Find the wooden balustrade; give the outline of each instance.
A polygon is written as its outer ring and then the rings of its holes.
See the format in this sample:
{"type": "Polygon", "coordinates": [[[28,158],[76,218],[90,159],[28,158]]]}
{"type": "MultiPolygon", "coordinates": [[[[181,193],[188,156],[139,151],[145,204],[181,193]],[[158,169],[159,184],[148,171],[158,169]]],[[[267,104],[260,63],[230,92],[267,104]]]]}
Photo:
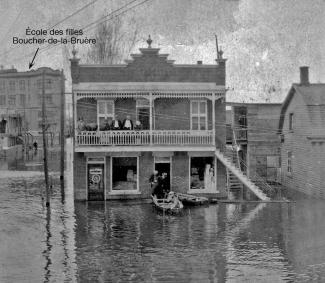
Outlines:
{"type": "Polygon", "coordinates": [[[150,141],[154,145],[213,145],[214,141],[213,136],[213,131],[200,131],[178,130],[154,130],[152,131],[147,130],[143,131],[83,131],[76,134],[76,145],[82,146],[95,145],[143,145],[150,145],[150,141]],[[149,137],[152,132],[152,138],[149,137]]]}

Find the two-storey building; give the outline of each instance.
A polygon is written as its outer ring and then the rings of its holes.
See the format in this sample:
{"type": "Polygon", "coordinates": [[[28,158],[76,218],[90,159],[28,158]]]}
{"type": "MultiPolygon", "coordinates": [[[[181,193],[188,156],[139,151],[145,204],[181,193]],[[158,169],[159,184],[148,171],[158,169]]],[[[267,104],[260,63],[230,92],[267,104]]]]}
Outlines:
{"type": "Polygon", "coordinates": [[[300,83],[293,84],[287,95],[285,100],[282,105],[279,123],[279,131],[281,138],[281,153],[282,183],[285,187],[298,190],[306,194],[318,197],[325,198],[325,192],[324,188],[325,178],[325,132],[324,128],[325,118],[325,84],[309,82],[309,71],[308,67],[300,67],[300,83]]]}
{"type": "Polygon", "coordinates": [[[205,65],[200,62],[190,65],[179,65],[168,59],[168,55],[160,53],[158,48],[152,48],[150,38],[147,48],[141,48],[139,54],[131,54],[132,59],[121,65],[80,65],[75,52],[71,62],[71,72],[73,87],[74,119],[74,184],[75,200],[97,200],[131,198],[147,198],[152,194],[148,179],[155,169],[161,174],[166,172],[169,185],[173,191],[204,194],[210,196],[225,196],[226,174],[225,166],[215,157],[215,149],[225,142],[226,137],[225,110],[225,61],[220,55],[215,64],[205,65]],[[127,122],[128,126],[134,124],[132,128],[123,129],[123,122],[126,118],[133,123],[127,122]]]}

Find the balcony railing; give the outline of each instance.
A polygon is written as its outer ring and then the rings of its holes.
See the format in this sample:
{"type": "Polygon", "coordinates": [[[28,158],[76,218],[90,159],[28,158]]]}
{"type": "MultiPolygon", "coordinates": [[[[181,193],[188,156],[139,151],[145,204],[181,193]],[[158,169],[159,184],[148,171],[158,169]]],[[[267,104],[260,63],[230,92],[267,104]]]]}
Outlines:
{"type": "Polygon", "coordinates": [[[200,131],[178,130],[154,130],[152,131],[146,130],[144,131],[83,131],[76,134],[76,145],[82,146],[99,145],[105,146],[116,145],[126,146],[127,145],[180,145],[214,145],[213,135],[213,131],[200,131]]]}

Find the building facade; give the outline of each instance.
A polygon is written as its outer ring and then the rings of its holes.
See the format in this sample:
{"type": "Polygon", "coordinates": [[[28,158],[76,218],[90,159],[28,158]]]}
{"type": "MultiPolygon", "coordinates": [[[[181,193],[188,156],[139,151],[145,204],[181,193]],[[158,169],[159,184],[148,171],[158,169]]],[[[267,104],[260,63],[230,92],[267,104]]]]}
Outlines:
{"type": "Polygon", "coordinates": [[[279,124],[279,131],[281,138],[281,152],[282,160],[281,164],[282,172],[282,184],[288,188],[295,189],[307,194],[323,198],[325,197],[324,182],[325,184],[325,132],[324,128],[325,116],[325,84],[314,84],[309,82],[308,67],[300,67],[300,83],[293,84],[282,106],[279,124]]]}
{"type": "Polygon", "coordinates": [[[0,70],[0,111],[5,114],[14,113],[18,115],[22,118],[22,132],[29,132],[37,136],[42,129],[42,89],[43,85],[42,80],[42,75],[44,71],[45,83],[45,95],[46,115],[48,126],[49,124],[48,132],[55,134],[59,133],[60,123],[60,105],[62,89],[62,73],[58,70],[53,70],[45,67],[25,72],[19,72],[15,69],[4,69],[0,70]]]}
{"type": "Polygon", "coordinates": [[[21,158],[22,156],[22,118],[19,114],[15,114],[15,112],[9,113],[6,110],[6,113],[2,113],[0,109],[0,160],[8,160],[14,157],[21,158]]]}
{"type": "Polygon", "coordinates": [[[172,190],[179,192],[186,192],[216,197],[225,195],[226,174],[224,165],[217,160],[215,154],[216,147],[225,143],[226,136],[225,117],[225,60],[221,58],[213,65],[203,65],[201,61],[193,65],[178,65],[168,59],[168,55],[159,53],[159,49],[151,47],[151,43],[148,39],[148,48],[141,48],[139,54],[131,54],[132,59],[121,65],[81,65],[75,55],[71,60],[71,72],[73,87],[74,121],[74,191],[76,200],[97,200],[131,198],[148,198],[151,194],[149,179],[154,170],[167,174],[167,182],[172,190]]]}
{"type": "Polygon", "coordinates": [[[280,156],[280,140],[278,136],[278,127],[281,108],[281,103],[227,103],[227,105],[231,107],[231,112],[229,124],[231,124],[232,136],[232,141],[237,147],[241,161],[241,167],[243,171],[247,173],[251,180],[258,182],[258,178],[260,177],[269,184],[281,183],[280,156]]]}

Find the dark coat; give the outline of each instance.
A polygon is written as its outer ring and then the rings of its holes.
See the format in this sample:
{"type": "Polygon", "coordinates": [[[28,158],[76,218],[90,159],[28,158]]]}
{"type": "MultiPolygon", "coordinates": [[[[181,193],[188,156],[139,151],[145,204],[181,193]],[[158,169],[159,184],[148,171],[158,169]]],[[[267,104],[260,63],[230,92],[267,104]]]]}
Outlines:
{"type": "Polygon", "coordinates": [[[118,130],[122,129],[122,124],[120,120],[117,120],[118,122],[119,128],[115,128],[114,125],[116,120],[113,120],[112,119],[111,126],[111,130],[118,130]]]}
{"type": "Polygon", "coordinates": [[[125,128],[125,124],[127,120],[128,119],[124,119],[123,121],[123,125],[122,123],[123,127],[121,128],[128,130],[133,130],[133,124],[132,120],[129,120],[131,125],[131,129],[127,128],[125,128]]]}

